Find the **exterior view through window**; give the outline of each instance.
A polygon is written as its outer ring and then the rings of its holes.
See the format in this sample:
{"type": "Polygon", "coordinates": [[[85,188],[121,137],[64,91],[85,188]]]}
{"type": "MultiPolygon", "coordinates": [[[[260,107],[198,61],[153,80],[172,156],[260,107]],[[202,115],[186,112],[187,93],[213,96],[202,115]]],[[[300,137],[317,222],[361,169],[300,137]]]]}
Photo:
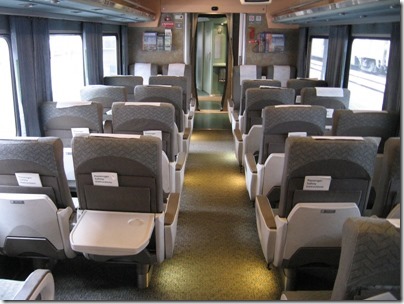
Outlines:
{"type": "Polygon", "coordinates": [[[83,54],[82,39],[80,35],[50,35],[51,72],[52,78],[52,84],[53,100],[58,102],[63,101],[80,101],[80,90],[84,85],[83,54]]]}
{"type": "Polygon", "coordinates": [[[7,42],[4,38],[0,37],[0,100],[1,104],[0,119],[0,136],[5,137],[16,136],[16,127],[14,107],[13,93],[12,84],[11,63],[10,58],[9,46],[7,42]]]}
{"type": "Polygon", "coordinates": [[[118,73],[118,61],[117,44],[117,40],[116,36],[103,36],[103,68],[104,76],[110,76],[117,75],[118,73]]]}
{"type": "Polygon", "coordinates": [[[385,88],[387,68],[390,45],[390,41],[386,40],[368,39],[355,39],[353,42],[352,47],[350,67],[348,88],[351,92],[350,103],[350,108],[356,110],[382,110],[384,92],[385,88]]]}
{"type": "MultiPolygon", "coordinates": [[[[353,110],[382,110],[384,92],[385,88],[387,67],[390,47],[390,41],[377,39],[354,39],[352,46],[349,74],[348,88],[351,92],[349,108],[353,110]]],[[[325,72],[328,48],[328,39],[318,38],[313,38],[311,46],[309,78],[325,79],[325,72]]]]}
{"type": "Polygon", "coordinates": [[[328,39],[320,38],[313,38],[311,42],[310,66],[309,74],[309,78],[315,78],[323,80],[325,79],[325,72],[327,59],[328,47],[328,39]]]}

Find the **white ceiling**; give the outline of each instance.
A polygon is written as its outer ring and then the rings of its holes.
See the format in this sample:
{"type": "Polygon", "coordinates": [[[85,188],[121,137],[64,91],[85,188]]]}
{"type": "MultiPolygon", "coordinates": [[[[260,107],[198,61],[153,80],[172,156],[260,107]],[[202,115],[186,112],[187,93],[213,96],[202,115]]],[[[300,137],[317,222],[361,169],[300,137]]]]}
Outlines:
{"type": "Polygon", "coordinates": [[[124,1],[127,5],[118,4],[109,0],[0,0],[0,14],[8,14],[30,16],[75,20],[82,20],[98,22],[119,23],[126,23],[150,21],[155,20],[155,14],[145,8],[138,5],[133,1],[129,0],[124,1]]]}

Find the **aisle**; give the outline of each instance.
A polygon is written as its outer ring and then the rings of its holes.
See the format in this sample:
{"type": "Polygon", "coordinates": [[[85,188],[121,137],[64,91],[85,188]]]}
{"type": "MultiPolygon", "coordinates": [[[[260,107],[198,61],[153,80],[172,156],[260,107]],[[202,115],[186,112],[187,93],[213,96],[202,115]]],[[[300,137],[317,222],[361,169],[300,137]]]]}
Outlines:
{"type": "Polygon", "coordinates": [[[166,300],[272,300],[279,299],[280,293],[279,279],[274,271],[268,271],[260,246],[256,229],[254,208],[249,200],[245,186],[244,175],[239,172],[239,168],[233,152],[233,138],[230,130],[195,130],[192,136],[191,145],[181,202],[176,245],[173,259],[165,262],[155,274],[153,285],[164,287],[166,294],[166,300]]]}

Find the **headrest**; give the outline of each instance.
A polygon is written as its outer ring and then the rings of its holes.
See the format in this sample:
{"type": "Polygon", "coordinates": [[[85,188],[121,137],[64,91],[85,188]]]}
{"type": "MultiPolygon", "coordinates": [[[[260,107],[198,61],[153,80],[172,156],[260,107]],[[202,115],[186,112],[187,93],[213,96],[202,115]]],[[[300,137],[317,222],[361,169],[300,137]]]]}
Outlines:
{"type": "Polygon", "coordinates": [[[341,88],[322,87],[315,87],[317,96],[332,97],[343,97],[344,95],[343,89],[341,88]]]}
{"type": "Polygon", "coordinates": [[[172,63],[168,65],[168,71],[167,75],[172,76],[184,76],[185,72],[185,64],[183,63],[172,63]]]}
{"type": "Polygon", "coordinates": [[[134,68],[134,75],[136,76],[140,76],[143,78],[143,82],[144,84],[148,84],[149,82],[149,78],[151,75],[151,63],[135,63],[134,68]]]}
{"type": "Polygon", "coordinates": [[[242,85],[242,82],[245,80],[249,80],[256,79],[257,77],[257,69],[256,65],[241,65],[240,68],[240,85],[242,85]]]}

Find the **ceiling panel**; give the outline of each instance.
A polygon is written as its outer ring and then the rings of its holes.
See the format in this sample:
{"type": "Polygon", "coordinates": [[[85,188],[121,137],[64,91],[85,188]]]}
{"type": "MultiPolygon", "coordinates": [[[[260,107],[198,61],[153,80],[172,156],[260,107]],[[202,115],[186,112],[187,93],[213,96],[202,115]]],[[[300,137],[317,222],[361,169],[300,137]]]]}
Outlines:
{"type": "Polygon", "coordinates": [[[378,22],[395,22],[401,20],[401,7],[400,0],[349,0],[308,9],[303,9],[278,15],[274,14],[274,22],[278,23],[308,25],[321,25],[325,24],[329,25],[338,24],[352,24],[378,22]]]}
{"type": "Polygon", "coordinates": [[[11,14],[29,16],[45,17],[61,19],[78,20],[82,20],[98,22],[126,23],[152,21],[156,18],[154,13],[146,8],[136,4],[134,0],[126,0],[122,3],[118,3],[108,0],[0,0],[0,14],[11,14]]]}

